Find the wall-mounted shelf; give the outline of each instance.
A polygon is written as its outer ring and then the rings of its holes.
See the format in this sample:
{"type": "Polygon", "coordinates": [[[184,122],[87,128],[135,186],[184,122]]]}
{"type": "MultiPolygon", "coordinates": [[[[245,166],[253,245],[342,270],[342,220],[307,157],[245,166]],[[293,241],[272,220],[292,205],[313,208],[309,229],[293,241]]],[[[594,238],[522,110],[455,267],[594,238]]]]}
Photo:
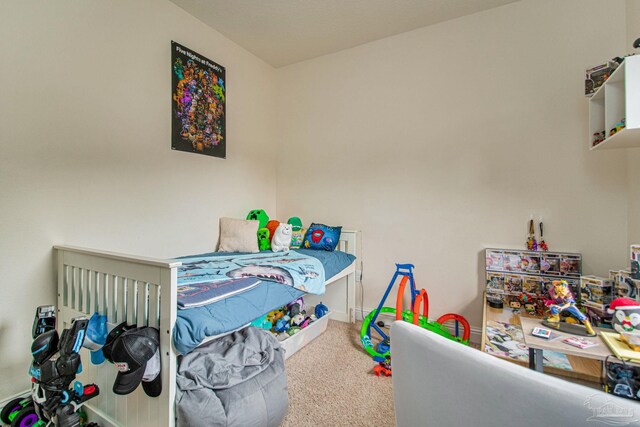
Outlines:
{"type": "Polygon", "coordinates": [[[594,94],[589,100],[589,146],[591,150],[640,147],[640,55],[627,57],[621,65],[613,72],[609,78],[594,94]],[[605,131],[606,138],[594,146],[594,134],[605,131]],[[626,126],[611,136],[610,132],[623,118],[626,126]]]}

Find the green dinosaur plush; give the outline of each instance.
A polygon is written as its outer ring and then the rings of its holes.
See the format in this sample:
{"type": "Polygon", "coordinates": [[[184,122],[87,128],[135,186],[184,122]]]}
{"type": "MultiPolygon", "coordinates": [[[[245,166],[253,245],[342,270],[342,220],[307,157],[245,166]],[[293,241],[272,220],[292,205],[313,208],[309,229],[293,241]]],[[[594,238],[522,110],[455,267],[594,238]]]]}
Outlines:
{"type": "Polygon", "coordinates": [[[269,220],[269,217],[265,211],[260,209],[256,209],[258,210],[254,210],[250,211],[246,219],[249,220],[255,220],[259,221],[259,228],[265,228],[269,220]]]}
{"type": "Polygon", "coordinates": [[[270,238],[270,233],[269,229],[265,228],[260,228],[257,233],[259,250],[262,251],[271,249],[270,238]]]}

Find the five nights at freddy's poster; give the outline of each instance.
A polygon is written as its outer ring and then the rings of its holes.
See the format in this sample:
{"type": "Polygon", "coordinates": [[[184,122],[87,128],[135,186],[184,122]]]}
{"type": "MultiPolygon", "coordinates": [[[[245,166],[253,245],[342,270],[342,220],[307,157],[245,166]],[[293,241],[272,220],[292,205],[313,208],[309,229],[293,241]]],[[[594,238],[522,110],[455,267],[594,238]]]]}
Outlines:
{"type": "Polygon", "coordinates": [[[172,41],[171,45],[172,49],[172,149],[209,155],[222,158],[226,158],[226,137],[225,126],[226,112],[225,105],[226,93],[225,68],[179,44],[172,41]]]}

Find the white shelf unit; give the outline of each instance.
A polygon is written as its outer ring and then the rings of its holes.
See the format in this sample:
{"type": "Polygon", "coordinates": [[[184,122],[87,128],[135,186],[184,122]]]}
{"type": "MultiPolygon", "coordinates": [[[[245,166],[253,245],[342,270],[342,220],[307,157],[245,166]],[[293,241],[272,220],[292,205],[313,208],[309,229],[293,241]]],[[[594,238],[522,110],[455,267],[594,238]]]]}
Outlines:
{"type": "Polygon", "coordinates": [[[640,55],[627,57],[621,65],[613,72],[609,78],[594,94],[589,100],[589,146],[591,150],[640,147],[640,55]],[[606,131],[606,139],[593,147],[594,133],[606,131]],[[627,126],[609,137],[610,130],[624,118],[627,126]]]}

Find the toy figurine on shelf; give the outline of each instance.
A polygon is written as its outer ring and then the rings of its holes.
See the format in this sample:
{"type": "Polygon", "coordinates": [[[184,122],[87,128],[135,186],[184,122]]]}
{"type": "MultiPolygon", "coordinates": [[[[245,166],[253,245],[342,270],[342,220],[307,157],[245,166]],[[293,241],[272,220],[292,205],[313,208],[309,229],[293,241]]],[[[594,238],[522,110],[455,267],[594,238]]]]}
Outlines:
{"type": "Polygon", "coordinates": [[[539,249],[542,251],[548,251],[548,246],[545,241],[544,239],[543,232],[543,224],[542,220],[539,224],[540,232],[540,238],[541,240],[539,244],[539,249]]]}
{"type": "Polygon", "coordinates": [[[637,352],[640,351],[640,303],[630,298],[618,298],[612,301],[607,311],[613,315],[612,324],[614,330],[620,334],[620,340],[628,345],[630,349],[637,352]]]}
{"type": "Polygon", "coordinates": [[[538,247],[537,241],[536,241],[535,237],[535,233],[534,222],[532,218],[529,223],[529,233],[527,241],[527,249],[533,251],[537,251],[538,247]]]}
{"type": "Polygon", "coordinates": [[[596,335],[586,315],[579,311],[575,304],[575,300],[566,280],[554,280],[549,290],[550,300],[545,301],[546,306],[549,308],[550,314],[542,323],[546,326],[565,332],[585,336],[594,336],[596,335]],[[568,322],[562,322],[560,316],[562,312],[568,313],[584,325],[584,327],[568,322]]]}

